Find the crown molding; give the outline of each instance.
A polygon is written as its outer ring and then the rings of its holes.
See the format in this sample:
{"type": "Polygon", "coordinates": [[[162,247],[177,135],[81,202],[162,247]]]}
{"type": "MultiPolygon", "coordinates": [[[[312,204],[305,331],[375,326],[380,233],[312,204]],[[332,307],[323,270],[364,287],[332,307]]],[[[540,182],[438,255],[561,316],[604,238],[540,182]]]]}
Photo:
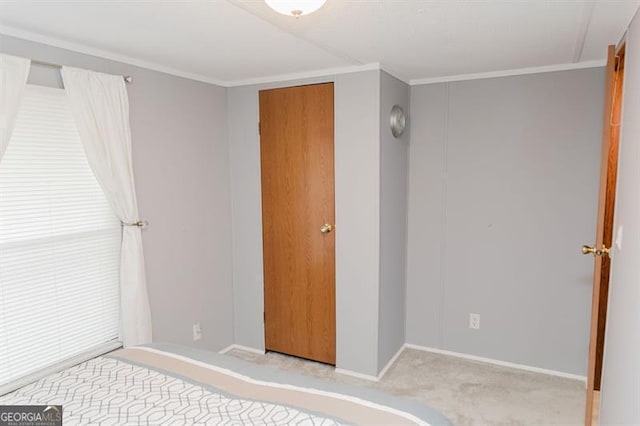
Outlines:
{"type": "Polygon", "coordinates": [[[1,24],[0,29],[1,34],[97,57],[184,78],[224,87],[233,87],[273,83],[296,80],[327,77],[336,75],[373,70],[381,70],[402,81],[412,86],[448,82],[493,78],[590,68],[606,66],[606,60],[590,61],[535,67],[438,77],[417,79],[406,79],[379,63],[372,63],[339,67],[245,79],[233,80],[222,80],[199,74],[185,71],[101,49],[94,48],[80,43],[70,42],[57,38],[43,35],[1,24]]]}
{"type": "Polygon", "coordinates": [[[55,37],[52,37],[20,29],[2,24],[0,27],[0,34],[25,40],[45,44],[51,46],[118,62],[142,68],[193,80],[216,85],[226,87],[226,83],[222,80],[217,79],[195,73],[187,72],[152,62],[138,59],[128,56],[119,54],[106,50],[94,48],[80,43],[66,41],[55,37]]]}
{"type": "Polygon", "coordinates": [[[481,73],[466,74],[440,77],[417,79],[409,80],[412,86],[418,85],[439,83],[472,80],[523,75],[562,71],[601,67],[606,66],[606,60],[597,60],[591,61],[534,67],[487,72],[481,73]]]}
{"type": "Polygon", "coordinates": [[[138,59],[106,50],[94,48],[80,43],[72,42],[28,31],[5,25],[0,25],[0,34],[55,47],[114,61],[184,78],[225,87],[232,87],[279,82],[291,80],[327,77],[327,76],[372,70],[380,70],[382,66],[378,63],[329,68],[295,73],[282,74],[255,78],[225,81],[194,73],[188,72],[148,61],[138,59]]]}
{"type": "Polygon", "coordinates": [[[391,69],[384,65],[380,66],[381,71],[383,71],[394,78],[408,85],[410,85],[411,80],[403,76],[399,73],[394,70],[389,70],[391,69]]]}
{"type": "Polygon", "coordinates": [[[294,80],[328,77],[340,74],[346,74],[350,73],[382,69],[380,63],[368,63],[370,64],[357,65],[341,67],[329,68],[311,71],[285,74],[284,74],[255,78],[236,80],[226,82],[226,87],[233,87],[272,83],[294,80]]]}

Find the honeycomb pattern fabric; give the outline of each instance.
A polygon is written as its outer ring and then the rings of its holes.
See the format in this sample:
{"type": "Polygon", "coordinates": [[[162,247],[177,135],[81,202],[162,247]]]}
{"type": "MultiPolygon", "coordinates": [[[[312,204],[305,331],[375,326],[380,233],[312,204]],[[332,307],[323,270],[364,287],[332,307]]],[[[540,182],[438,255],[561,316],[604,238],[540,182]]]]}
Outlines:
{"type": "Polygon", "coordinates": [[[194,424],[221,425],[317,425],[327,426],[339,424],[336,420],[282,405],[240,398],[146,368],[105,357],[98,357],[56,374],[47,377],[0,398],[0,405],[45,405],[58,404],[63,406],[63,425],[87,424],[116,425],[190,425],[194,424]]]}

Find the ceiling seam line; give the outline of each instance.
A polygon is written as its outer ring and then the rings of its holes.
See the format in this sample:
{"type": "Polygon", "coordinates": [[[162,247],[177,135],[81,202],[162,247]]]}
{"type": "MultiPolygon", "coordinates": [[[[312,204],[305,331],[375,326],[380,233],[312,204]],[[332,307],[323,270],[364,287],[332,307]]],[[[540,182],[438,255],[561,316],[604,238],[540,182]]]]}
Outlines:
{"type": "Polygon", "coordinates": [[[305,37],[287,29],[268,20],[256,12],[245,7],[237,0],[225,0],[230,4],[257,18],[279,30],[287,34],[324,51],[324,52],[344,61],[351,63],[351,65],[365,65],[367,62],[356,59],[342,52],[337,52],[330,48],[318,42],[305,38],[305,37]]]}
{"type": "Polygon", "coordinates": [[[582,13],[580,19],[576,41],[574,49],[573,62],[576,63],[580,62],[582,56],[588,33],[592,20],[593,14],[595,7],[595,2],[587,2],[583,4],[582,13]]]}

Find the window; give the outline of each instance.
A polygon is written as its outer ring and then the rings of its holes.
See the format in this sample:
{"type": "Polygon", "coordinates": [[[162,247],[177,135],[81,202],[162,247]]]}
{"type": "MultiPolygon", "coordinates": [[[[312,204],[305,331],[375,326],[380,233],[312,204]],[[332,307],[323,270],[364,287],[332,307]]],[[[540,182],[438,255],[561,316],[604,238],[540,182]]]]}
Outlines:
{"type": "Polygon", "coordinates": [[[0,165],[0,388],[5,391],[20,380],[68,360],[88,353],[115,347],[119,339],[119,264],[121,237],[121,224],[111,209],[88,164],[64,90],[28,85],[25,91],[11,140],[0,165]]]}

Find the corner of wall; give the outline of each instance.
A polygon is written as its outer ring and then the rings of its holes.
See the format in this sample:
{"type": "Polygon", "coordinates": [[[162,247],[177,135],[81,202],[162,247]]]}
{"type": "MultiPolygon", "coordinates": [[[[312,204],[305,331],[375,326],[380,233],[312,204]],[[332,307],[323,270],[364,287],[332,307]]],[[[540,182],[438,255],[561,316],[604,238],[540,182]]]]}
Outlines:
{"type": "Polygon", "coordinates": [[[236,275],[234,266],[235,250],[235,230],[234,225],[235,219],[233,180],[233,167],[232,154],[231,131],[230,96],[230,89],[225,86],[226,114],[226,138],[228,146],[229,181],[229,198],[231,213],[231,219],[230,223],[231,229],[231,260],[232,264],[231,271],[231,284],[232,288],[231,313],[232,340],[230,345],[236,344],[236,320],[235,322],[236,308],[235,304],[236,296],[236,290],[235,279],[236,275]]]}
{"type": "Polygon", "coordinates": [[[379,183],[378,228],[379,232],[378,311],[378,372],[382,371],[399,353],[406,341],[406,265],[408,182],[408,154],[409,132],[398,138],[393,137],[389,128],[389,114],[394,104],[401,105],[406,112],[410,111],[409,98],[409,85],[384,71],[380,71],[380,88],[378,109],[379,165],[379,183]]]}

